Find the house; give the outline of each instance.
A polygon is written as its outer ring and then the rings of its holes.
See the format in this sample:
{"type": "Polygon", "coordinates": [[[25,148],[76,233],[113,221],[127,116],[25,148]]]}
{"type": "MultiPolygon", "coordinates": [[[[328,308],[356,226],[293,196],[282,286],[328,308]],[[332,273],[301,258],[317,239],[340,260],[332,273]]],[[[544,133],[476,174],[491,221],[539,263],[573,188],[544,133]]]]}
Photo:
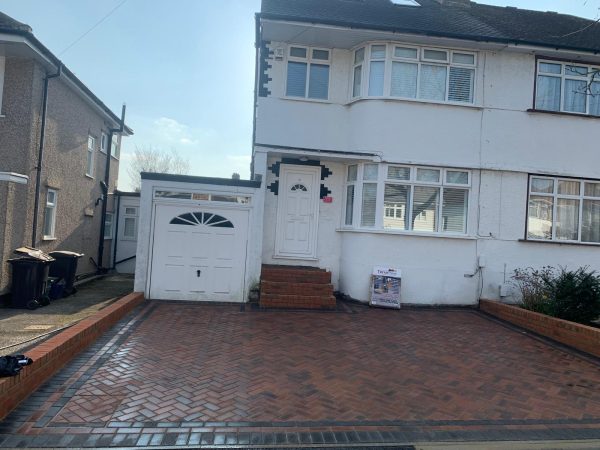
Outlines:
{"type": "MultiPolygon", "coordinates": [[[[589,20],[555,13],[482,5],[466,0],[263,0],[261,11],[256,17],[257,59],[252,169],[253,187],[228,186],[231,204],[215,202],[205,211],[218,179],[165,178],[146,173],[142,186],[141,223],[135,286],[153,298],[212,299],[201,280],[206,269],[212,274],[221,266],[215,251],[188,249],[193,233],[207,233],[205,212],[218,213],[220,223],[236,228],[232,218],[242,209],[251,211],[241,217],[249,251],[236,256],[229,252],[221,258],[238,258],[237,286],[245,279],[243,290],[221,284],[222,300],[244,301],[251,286],[262,278],[261,291],[273,306],[315,301],[310,289],[326,300],[322,287],[330,281],[333,288],[359,301],[368,301],[373,267],[392,267],[402,271],[401,301],[416,304],[475,304],[480,297],[496,299],[510,295],[510,275],[515,268],[546,265],[600,268],[600,77],[600,25],[589,20]],[[296,276],[297,266],[312,268],[296,276]],[[189,280],[176,286],[166,279],[189,280]]],[[[233,249],[240,249],[225,237],[218,237],[233,249]]]]}
{"type": "Polygon", "coordinates": [[[79,261],[78,274],[92,273],[108,265],[112,236],[112,208],[110,195],[116,188],[119,164],[121,138],[133,132],[97,97],[34,36],[30,27],[0,13],[0,283],[0,295],[9,292],[10,271],[6,261],[13,256],[13,249],[27,245],[50,251],[57,249],[75,251],[86,255],[79,261]]]}

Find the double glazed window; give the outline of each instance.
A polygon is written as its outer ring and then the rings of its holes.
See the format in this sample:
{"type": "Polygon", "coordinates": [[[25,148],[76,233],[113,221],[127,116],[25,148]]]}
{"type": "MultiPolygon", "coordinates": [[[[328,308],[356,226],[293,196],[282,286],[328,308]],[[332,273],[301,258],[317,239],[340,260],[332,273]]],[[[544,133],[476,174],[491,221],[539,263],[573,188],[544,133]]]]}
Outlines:
{"type": "Polygon", "coordinates": [[[419,99],[440,102],[474,103],[474,94],[476,63],[476,53],[390,44],[373,44],[355,50],[354,55],[352,90],[352,97],[389,97],[409,99],[419,99]]]}
{"type": "Polygon", "coordinates": [[[344,225],[348,227],[402,231],[431,232],[466,234],[467,228],[468,204],[471,180],[470,172],[456,169],[446,169],[397,165],[363,164],[348,166],[346,191],[344,225]]]}
{"type": "Polygon", "coordinates": [[[105,239],[112,239],[113,235],[113,228],[114,214],[112,213],[106,213],[105,221],[104,238],[105,239]]]}
{"type": "Polygon", "coordinates": [[[328,100],[329,86],[330,56],[330,50],[304,47],[290,46],[289,50],[287,68],[286,96],[324,100],[328,100]]]}
{"type": "Polygon", "coordinates": [[[138,211],[138,207],[125,207],[124,213],[123,230],[123,238],[128,239],[135,240],[137,237],[137,229],[138,211]]]}
{"type": "Polygon", "coordinates": [[[579,242],[600,244],[600,181],[592,181],[532,176],[530,180],[530,185],[528,215],[528,239],[579,242]]]}
{"type": "Polygon", "coordinates": [[[55,239],[56,208],[57,204],[57,191],[48,188],[44,217],[44,222],[43,235],[44,239],[55,239]]]}
{"type": "Polygon", "coordinates": [[[536,99],[535,109],[553,111],[559,111],[600,116],[600,77],[598,73],[600,67],[596,67],[545,60],[539,60],[537,64],[536,99]]]}
{"type": "Polygon", "coordinates": [[[94,177],[94,155],[95,157],[94,151],[96,143],[96,138],[92,136],[88,136],[87,150],[86,167],[86,175],[90,177],[94,177]]]}

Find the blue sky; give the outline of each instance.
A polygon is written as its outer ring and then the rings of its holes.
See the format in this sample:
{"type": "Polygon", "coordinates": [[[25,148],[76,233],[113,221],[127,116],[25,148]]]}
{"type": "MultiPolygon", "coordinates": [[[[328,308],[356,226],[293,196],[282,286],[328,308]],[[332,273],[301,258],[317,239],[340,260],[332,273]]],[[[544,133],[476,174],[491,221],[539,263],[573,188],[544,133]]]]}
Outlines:
{"type": "MultiPolygon", "coordinates": [[[[123,0],[0,0],[0,11],[32,26],[35,35],[67,65],[90,88],[118,114],[123,100],[128,104],[127,122],[135,131],[135,136],[124,140],[119,185],[122,190],[131,188],[126,169],[132,150],[137,146],[150,146],[166,150],[174,149],[191,161],[191,174],[227,177],[238,171],[244,178],[248,177],[251,148],[253,88],[254,82],[254,13],[260,9],[260,0],[128,0],[101,24],[62,55],[65,49],[123,0]]],[[[482,3],[554,11],[598,19],[600,0],[478,0],[482,3]]]]}

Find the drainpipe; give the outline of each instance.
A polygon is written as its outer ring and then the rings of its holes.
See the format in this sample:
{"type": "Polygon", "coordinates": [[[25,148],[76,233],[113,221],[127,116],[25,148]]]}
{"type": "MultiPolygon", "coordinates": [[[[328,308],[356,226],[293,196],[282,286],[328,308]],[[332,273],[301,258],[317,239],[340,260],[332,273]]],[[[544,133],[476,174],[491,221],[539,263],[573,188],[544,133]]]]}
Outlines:
{"type": "Polygon", "coordinates": [[[31,246],[35,248],[37,243],[37,232],[39,208],[39,201],[41,186],[41,178],[45,140],[46,121],[49,79],[60,77],[62,72],[62,63],[60,63],[56,73],[52,75],[48,75],[44,78],[43,97],[41,122],[41,126],[39,146],[38,157],[36,171],[36,179],[34,205],[31,246]]]}
{"type": "Polygon", "coordinates": [[[121,195],[117,195],[116,214],[116,218],[115,216],[113,220],[114,230],[114,235],[113,240],[114,238],[113,249],[113,260],[111,265],[111,269],[116,269],[117,261],[116,257],[118,245],[118,239],[119,225],[120,213],[121,195]]]}
{"type": "MultiPolygon", "coordinates": [[[[110,184],[110,168],[112,145],[112,140],[114,133],[123,133],[125,126],[125,121],[126,105],[123,103],[120,125],[120,127],[116,129],[109,129],[108,146],[106,156],[105,174],[104,181],[101,183],[103,192],[102,203],[100,231],[98,251],[98,272],[105,273],[108,269],[103,266],[104,240],[105,226],[105,222],[107,210],[107,204],[108,192],[110,184]]],[[[114,224],[114,216],[113,218],[113,226],[114,224]]]]}

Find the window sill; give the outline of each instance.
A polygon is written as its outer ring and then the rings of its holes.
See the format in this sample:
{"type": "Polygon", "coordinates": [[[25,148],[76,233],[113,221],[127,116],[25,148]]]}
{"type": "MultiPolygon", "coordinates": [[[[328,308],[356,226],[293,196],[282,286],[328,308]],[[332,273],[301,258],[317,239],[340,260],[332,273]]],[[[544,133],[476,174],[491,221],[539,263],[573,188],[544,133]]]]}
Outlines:
{"type": "Polygon", "coordinates": [[[55,241],[58,239],[55,237],[45,236],[41,239],[44,241],[55,241]]]}
{"type": "Polygon", "coordinates": [[[345,106],[351,106],[358,102],[378,100],[388,102],[392,102],[415,103],[433,105],[440,106],[459,107],[471,109],[476,110],[483,110],[483,107],[475,104],[470,104],[455,102],[438,102],[429,100],[417,99],[404,98],[387,96],[382,96],[380,97],[361,97],[355,98],[346,103],[345,102],[345,106]]]}
{"type": "Polygon", "coordinates": [[[308,98],[300,97],[295,97],[283,96],[282,99],[285,100],[295,101],[302,102],[314,103],[329,104],[333,104],[333,102],[329,100],[317,99],[308,98]]]}
{"type": "Polygon", "coordinates": [[[528,109],[527,112],[530,113],[535,113],[553,115],[574,117],[590,119],[600,119],[600,116],[592,115],[577,113],[561,111],[553,111],[534,109],[528,109]]]}
{"type": "Polygon", "coordinates": [[[119,161],[120,157],[115,156],[112,154],[111,153],[111,158],[117,161],[119,161]]]}
{"type": "Polygon", "coordinates": [[[94,176],[87,174],[85,174],[85,177],[90,179],[93,180],[94,180],[94,176]]]}
{"type": "Polygon", "coordinates": [[[526,239],[519,239],[519,242],[539,244],[546,244],[563,246],[564,245],[573,246],[596,247],[600,247],[600,243],[587,243],[583,242],[561,241],[544,240],[526,239]]]}
{"type": "Polygon", "coordinates": [[[469,240],[476,240],[477,238],[473,236],[456,234],[435,233],[419,232],[415,232],[396,230],[367,229],[366,229],[339,228],[335,231],[340,232],[359,233],[392,235],[400,235],[409,237],[438,238],[450,239],[469,240]]]}

